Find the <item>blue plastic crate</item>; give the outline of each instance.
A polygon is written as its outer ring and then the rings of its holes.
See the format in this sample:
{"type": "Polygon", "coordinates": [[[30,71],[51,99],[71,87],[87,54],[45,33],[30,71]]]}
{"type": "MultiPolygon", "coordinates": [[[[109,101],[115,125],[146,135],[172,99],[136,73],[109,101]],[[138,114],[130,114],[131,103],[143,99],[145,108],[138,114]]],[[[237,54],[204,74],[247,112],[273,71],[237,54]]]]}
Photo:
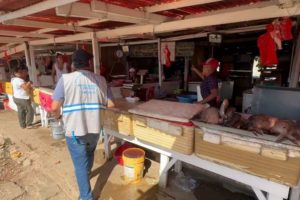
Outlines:
{"type": "Polygon", "coordinates": [[[181,96],[177,96],[178,101],[182,103],[193,103],[197,101],[197,95],[183,95],[181,96]]]}

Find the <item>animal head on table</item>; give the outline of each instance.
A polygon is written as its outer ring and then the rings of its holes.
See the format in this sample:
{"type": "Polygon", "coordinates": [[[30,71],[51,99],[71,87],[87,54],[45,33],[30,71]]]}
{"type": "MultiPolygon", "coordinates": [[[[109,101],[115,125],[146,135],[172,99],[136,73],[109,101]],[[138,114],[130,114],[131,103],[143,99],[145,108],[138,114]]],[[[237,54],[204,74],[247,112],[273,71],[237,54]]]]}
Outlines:
{"type": "Polygon", "coordinates": [[[295,144],[300,145],[300,126],[298,125],[294,122],[290,120],[277,120],[273,127],[271,128],[270,132],[274,134],[277,134],[278,136],[276,140],[278,142],[283,141],[281,140],[287,139],[294,143],[295,144]]]}

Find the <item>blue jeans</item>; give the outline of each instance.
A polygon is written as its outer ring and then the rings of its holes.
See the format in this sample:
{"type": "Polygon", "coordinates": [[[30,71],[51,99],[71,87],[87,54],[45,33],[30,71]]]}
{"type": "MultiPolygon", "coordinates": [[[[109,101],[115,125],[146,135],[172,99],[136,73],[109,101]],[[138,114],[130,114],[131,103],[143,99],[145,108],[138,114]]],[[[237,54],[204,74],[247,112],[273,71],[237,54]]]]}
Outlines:
{"type": "Polygon", "coordinates": [[[83,200],[92,200],[93,198],[90,184],[89,175],[93,165],[94,159],[94,152],[96,148],[99,138],[99,134],[87,134],[86,136],[76,137],[66,137],[66,142],[72,159],[75,170],[75,173],[80,193],[80,199],[83,200]]]}

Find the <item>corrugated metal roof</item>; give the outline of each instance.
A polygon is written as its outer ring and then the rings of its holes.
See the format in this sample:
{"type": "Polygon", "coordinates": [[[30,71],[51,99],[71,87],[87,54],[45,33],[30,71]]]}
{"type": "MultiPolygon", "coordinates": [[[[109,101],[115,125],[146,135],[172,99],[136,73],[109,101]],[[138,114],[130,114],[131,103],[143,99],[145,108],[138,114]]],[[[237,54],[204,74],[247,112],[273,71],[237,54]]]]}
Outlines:
{"type": "Polygon", "coordinates": [[[28,32],[38,30],[39,28],[26,27],[20,26],[6,25],[0,24],[0,30],[13,31],[18,31],[22,32],[20,31],[28,32]]]}
{"type": "Polygon", "coordinates": [[[29,6],[37,3],[42,1],[44,0],[1,0],[0,3],[0,9],[1,11],[5,11],[8,12],[13,11],[29,6]]]}
{"type": "MultiPolygon", "coordinates": [[[[211,11],[238,6],[256,3],[258,2],[269,1],[267,0],[226,0],[218,2],[212,3],[195,6],[191,6],[182,8],[159,12],[156,14],[161,14],[166,16],[175,17],[184,17],[188,15],[194,15],[209,11],[211,11]]],[[[69,17],[56,16],[55,9],[51,9],[31,15],[21,18],[24,19],[35,21],[63,24],[85,20],[87,20],[83,18],[69,17]]],[[[142,9],[140,8],[156,5],[173,2],[177,0],[98,0],[100,1],[129,8],[136,9],[142,9]]],[[[0,11],[8,12],[23,8],[34,4],[43,1],[41,0],[0,0],[0,11]]],[[[130,25],[129,23],[116,22],[112,21],[107,21],[109,22],[104,22],[85,26],[96,30],[109,29],[130,25]]],[[[27,32],[38,30],[40,28],[27,27],[10,25],[6,25],[0,24],[0,30],[22,31],[27,32]]],[[[58,36],[62,35],[73,34],[73,31],[65,31],[59,30],[57,31],[49,32],[49,34],[53,34],[58,36]]],[[[80,0],[80,2],[85,3],[90,3],[92,0],[80,0]]]]}
{"type": "MultiPolygon", "coordinates": [[[[227,0],[224,1],[196,6],[193,6],[177,9],[160,12],[157,14],[160,14],[172,17],[184,17],[188,15],[202,13],[208,11],[216,10],[226,8],[242,5],[250,4],[268,0],[233,0],[231,1],[227,0]]],[[[45,11],[28,16],[22,18],[29,20],[54,23],[65,24],[82,20],[85,20],[82,18],[70,17],[66,17],[56,16],[55,9],[51,9],[45,11]]],[[[136,0],[132,1],[126,0],[100,0],[100,1],[133,9],[162,4],[177,1],[175,0],[136,0]]],[[[5,0],[0,2],[0,10],[7,12],[13,11],[22,8],[26,7],[41,1],[42,0],[5,0]]],[[[119,27],[131,24],[127,23],[115,22],[105,22],[86,26],[96,29],[102,29],[119,27]]],[[[35,28],[19,27],[20,26],[1,25],[0,30],[29,31],[36,30],[35,28]]],[[[90,3],[92,0],[80,0],[80,2],[85,3],[90,3]]]]}

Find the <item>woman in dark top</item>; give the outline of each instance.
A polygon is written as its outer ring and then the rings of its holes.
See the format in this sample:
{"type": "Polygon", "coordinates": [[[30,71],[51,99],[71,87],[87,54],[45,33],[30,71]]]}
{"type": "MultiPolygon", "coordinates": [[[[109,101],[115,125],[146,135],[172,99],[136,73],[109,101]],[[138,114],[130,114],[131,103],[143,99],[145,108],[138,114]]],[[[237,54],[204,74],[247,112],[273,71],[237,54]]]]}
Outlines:
{"type": "Polygon", "coordinates": [[[214,73],[219,66],[219,61],[213,58],[210,58],[204,62],[203,65],[203,71],[201,72],[197,69],[194,67],[192,67],[192,70],[199,76],[203,79],[203,81],[201,85],[201,94],[203,98],[203,100],[197,103],[205,104],[208,103],[209,105],[213,107],[217,107],[218,89],[218,84],[217,79],[214,73]]]}

